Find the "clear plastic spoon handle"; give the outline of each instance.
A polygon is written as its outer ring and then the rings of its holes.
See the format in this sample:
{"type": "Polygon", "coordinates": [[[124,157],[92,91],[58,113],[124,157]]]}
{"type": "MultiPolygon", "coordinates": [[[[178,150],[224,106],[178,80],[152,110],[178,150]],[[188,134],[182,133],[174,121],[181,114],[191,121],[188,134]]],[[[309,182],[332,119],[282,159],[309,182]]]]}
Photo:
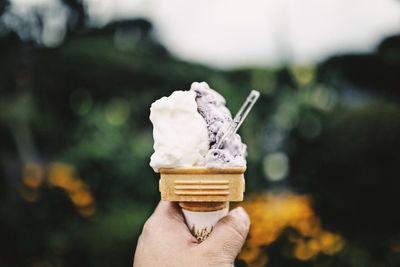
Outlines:
{"type": "Polygon", "coordinates": [[[239,110],[223,136],[219,141],[216,148],[219,149],[224,141],[230,139],[237,131],[245,119],[257,100],[258,100],[260,94],[257,90],[252,90],[239,110]]]}

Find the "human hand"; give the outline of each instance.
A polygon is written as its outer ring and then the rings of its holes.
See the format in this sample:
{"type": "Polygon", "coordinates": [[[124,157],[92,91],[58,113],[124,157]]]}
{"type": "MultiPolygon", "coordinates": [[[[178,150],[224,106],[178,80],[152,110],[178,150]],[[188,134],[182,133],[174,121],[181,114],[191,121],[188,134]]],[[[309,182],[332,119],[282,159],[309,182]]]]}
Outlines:
{"type": "Polygon", "coordinates": [[[137,246],[134,258],[134,267],[185,267],[189,266],[198,267],[209,266],[228,267],[232,267],[235,259],[244,243],[250,227],[250,221],[248,216],[244,209],[240,207],[234,209],[225,217],[219,221],[208,238],[200,244],[192,235],[186,225],[182,214],[178,206],[170,202],[161,201],[152,215],[145,224],[137,246]]]}

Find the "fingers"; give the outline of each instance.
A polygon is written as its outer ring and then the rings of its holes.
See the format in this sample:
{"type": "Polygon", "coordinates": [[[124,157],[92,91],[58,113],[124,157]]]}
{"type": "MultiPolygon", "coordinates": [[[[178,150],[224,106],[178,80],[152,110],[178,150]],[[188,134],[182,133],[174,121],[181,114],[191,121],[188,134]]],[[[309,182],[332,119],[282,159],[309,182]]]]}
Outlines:
{"type": "Polygon", "coordinates": [[[233,262],[236,257],[239,253],[246,239],[250,226],[250,220],[247,214],[243,208],[239,207],[234,209],[225,217],[218,222],[213,231],[208,238],[201,245],[205,247],[208,250],[216,252],[221,256],[228,259],[233,262]]]}
{"type": "Polygon", "coordinates": [[[160,201],[153,214],[151,217],[155,217],[165,219],[163,220],[168,219],[174,221],[184,223],[184,219],[181,211],[177,204],[175,203],[170,202],[166,201],[160,201]]]}
{"type": "Polygon", "coordinates": [[[191,234],[185,223],[184,218],[180,209],[176,203],[165,201],[160,201],[154,212],[146,222],[143,228],[142,236],[155,236],[158,238],[164,238],[172,240],[179,240],[179,243],[186,244],[195,242],[196,240],[191,234]]]}

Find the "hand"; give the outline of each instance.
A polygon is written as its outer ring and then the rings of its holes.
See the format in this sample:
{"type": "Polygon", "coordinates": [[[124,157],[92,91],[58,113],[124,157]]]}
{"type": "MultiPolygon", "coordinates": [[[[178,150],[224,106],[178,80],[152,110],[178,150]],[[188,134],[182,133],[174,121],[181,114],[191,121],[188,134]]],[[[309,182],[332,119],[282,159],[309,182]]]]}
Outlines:
{"type": "Polygon", "coordinates": [[[232,267],[235,259],[244,243],[250,227],[250,221],[248,216],[244,209],[240,207],[234,209],[225,217],[219,221],[208,238],[204,242],[200,243],[192,236],[186,225],[182,214],[179,207],[175,204],[169,202],[161,201],[152,215],[145,224],[136,249],[133,267],[185,267],[190,266],[197,267],[209,266],[228,267],[232,267]]]}

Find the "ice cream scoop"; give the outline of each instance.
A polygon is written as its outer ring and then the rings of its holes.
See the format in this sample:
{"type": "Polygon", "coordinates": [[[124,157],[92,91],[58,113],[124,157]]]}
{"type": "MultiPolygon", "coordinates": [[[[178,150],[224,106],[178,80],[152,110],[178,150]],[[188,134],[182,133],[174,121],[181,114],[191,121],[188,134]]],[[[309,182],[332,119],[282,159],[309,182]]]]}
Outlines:
{"type": "Polygon", "coordinates": [[[160,167],[167,168],[185,167],[196,166],[204,166],[205,157],[209,149],[209,142],[207,132],[206,124],[203,118],[198,112],[198,107],[195,99],[196,95],[193,91],[175,91],[168,97],[163,97],[152,104],[150,110],[150,119],[153,124],[154,150],[156,150],[151,157],[150,165],[157,173],[160,167]]]}
{"type": "Polygon", "coordinates": [[[225,107],[225,99],[218,93],[214,90],[210,88],[208,84],[204,82],[200,83],[194,82],[192,85],[190,90],[196,92],[196,101],[198,106],[198,110],[206,122],[208,133],[209,145],[210,149],[207,154],[205,160],[205,166],[215,168],[242,166],[246,166],[246,161],[245,159],[247,146],[242,143],[240,136],[234,132],[229,132],[229,139],[227,140],[228,134],[227,136],[228,131],[231,131],[232,126],[235,122],[232,118],[230,111],[225,107]]]}

